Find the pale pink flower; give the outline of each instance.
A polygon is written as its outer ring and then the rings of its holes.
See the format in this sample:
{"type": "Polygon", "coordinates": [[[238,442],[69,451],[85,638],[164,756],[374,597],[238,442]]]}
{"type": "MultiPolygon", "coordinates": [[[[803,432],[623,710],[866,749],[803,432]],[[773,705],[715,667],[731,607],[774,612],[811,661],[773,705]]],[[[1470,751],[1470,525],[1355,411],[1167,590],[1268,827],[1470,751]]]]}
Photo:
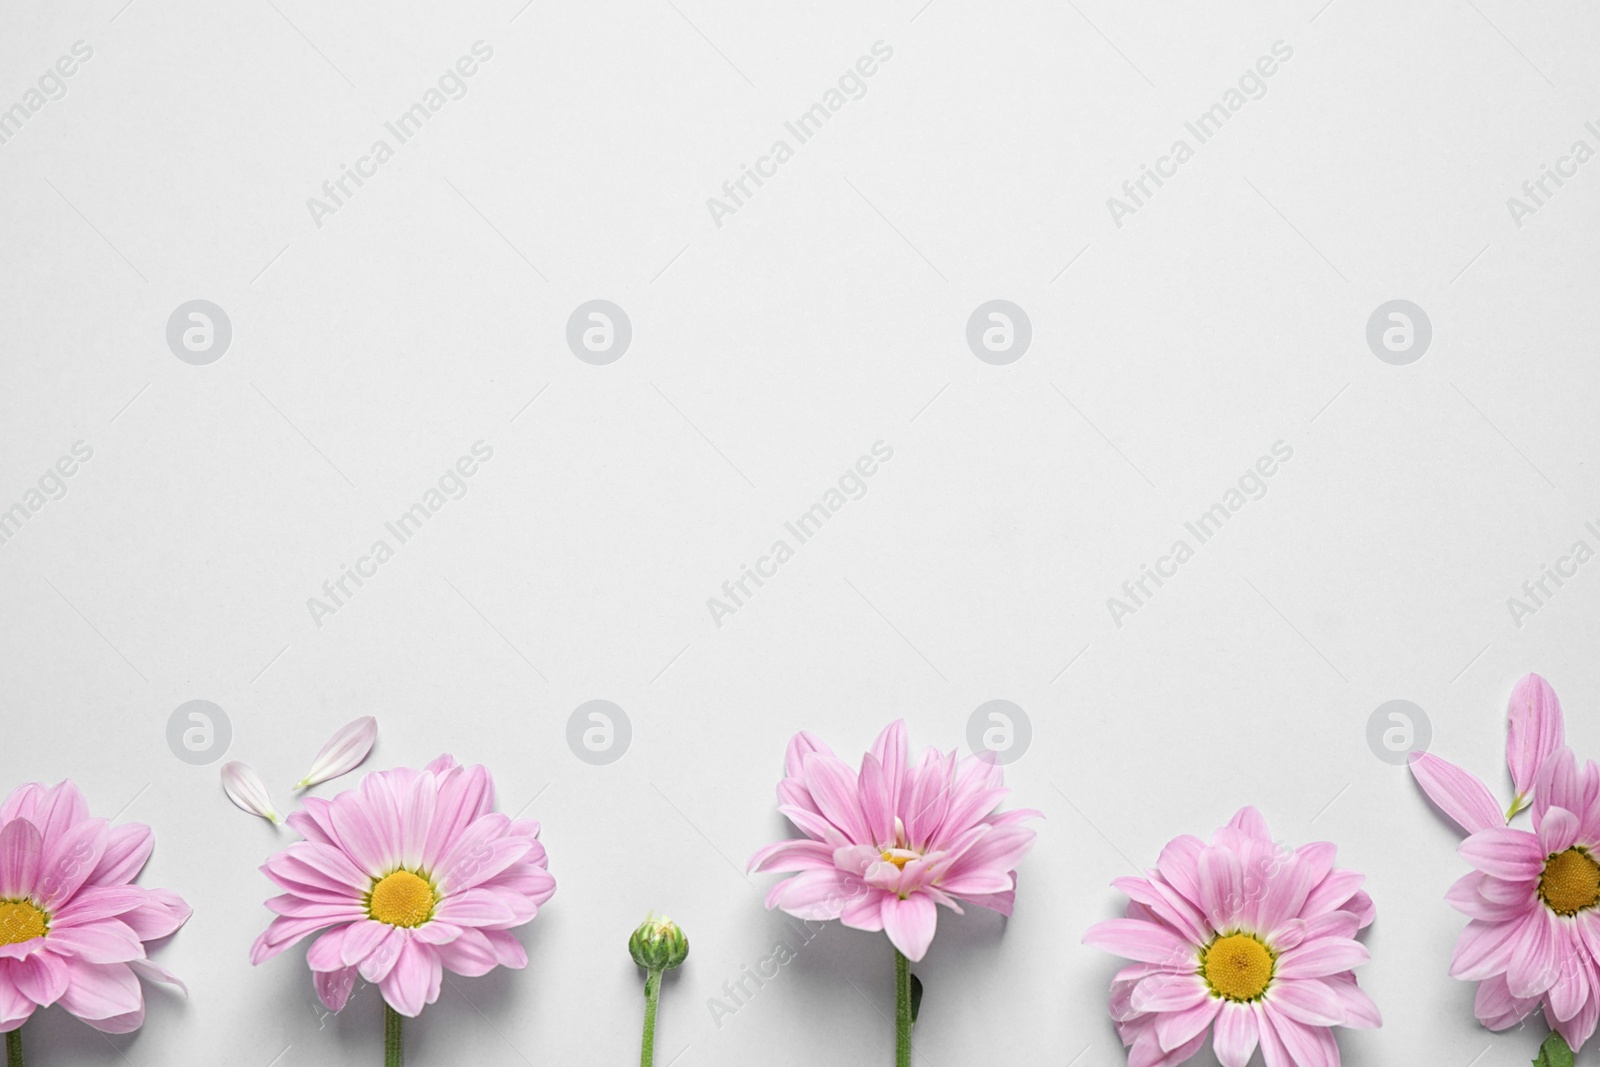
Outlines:
{"type": "Polygon", "coordinates": [[[1368,951],[1354,938],[1375,916],[1360,873],[1334,867],[1335,847],[1325,842],[1293,848],[1273,844],[1260,812],[1247,806],[1213,836],[1209,845],[1189,835],[1171,841],[1146,876],[1121,878],[1112,883],[1130,897],[1125,917],[1096,924],[1084,942],[1136,961],[1116,974],[1111,987],[1111,1011],[1132,1067],[1176,1067],[1201,1051],[1209,1032],[1214,1053],[1223,1067],[1246,1067],[1258,1045],[1267,1067],[1339,1067],[1340,1055],[1332,1027],[1375,1028],[1382,1024],[1378,1009],[1358,985],[1352,968],[1368,959],[1368,951]]]}
{"type": "Polygon", "coordinates": [[[324,931],[306,952],[316,991],[329,1010],[340,1011],[348,1001],[357,976],[378,986],[386,1002],[401,1015],[415,1017],[439,996],[443,968],[465,976],[479,976],[498,966],[523,968],[528,962],[524,948],[510,930],[531,921],[555,890],[536,822],[493,813],[493,778],[482,766],[463,767],[445,754],[420,771],[404,768],[368,774],[358,787],[328,800],[309,796],[287,822],[306,839],[271,857],[262,870],[286,892],[266,902],[278,916],[252,946],[251,962],[261,964],[312,933],[324,931]]]}
{"type": "Polygon", "coordinates": [[[992,759],[927,749],[918,764],[911,765],[904,722],[899,720],[882,731],[856,772],[813,735],[803,732],[791,739],[786,756],[787,775],[778,787],[779,809],[807,838],[780,841],[756,852],[750,869],[799,872],[771,888],[766,904],[805,919],[838,919],[854,929],[885,932],[897,950],[914,962],[922,959],[936,931],[938,904],[961,914],[963,902],[1011,915],[1015,894],[1015,865],[1031,847],[1036,831],[1017,824],[1040,814],[1033,810],[995,811],[1006,794],[999,766],[992,759]]]}
{"type": "Polygon", "coordinates": [[[1545,760],[1533,789],[1532,832],[1501,825],[1476,830],[1460,845],[1460,854],[1477,869],[1454,884],[1446,899],[1471,919],[1459,939],[1450,970],[1451,976],[1479,983],[1474,1010],[1479,1020],[1494,1031],[1514,1027],[1542,1004],[1546,1020],[1576,1053],[1593,1034],[1600,1016],[1600,861],[1600,769],[1592,760],[1580,769],[1571,749],[1561,747],[1545,760]]]}
{"type": "Polygon", "coordinates": [[[142,1026],[145,1008],[140,976],[183,988],[174,975],[146,959],[146,942],[172,935],[189,917],[192,910],[175,892],[131,885],[153,850],[153,834],[148,826],[132,822],[113,827],[104,820],[90,817],[85,800],[71,780],[50,788],[33,782],[19,787],[0,806],[0,1032],[18,1029],[37,1008],[58,1004],[96,1029],[109,1033],[128,1033],[142,1026]]]}
{"type": "Polygon", "coordinates": [[[1477,869],[1456,882],[1445,899],[1471,919],[1458,941],[1450,972],[1453,977],[1479,982],[1474,1014],[1493,1031],[1514,1027],[1542,1006],[1547,1024],[1576,1052],[1592,1036],[1600,1019],[1600,782],[1600,770],[1593,761],[1580,768],[1572,751],[1564,746],[1564,716],[1553,688],[1535,673],[1516,683],[1508,711],[1507,759],[1516,795],[1503,812],[1489,787],[1471,773],[1431,754],[1419,754],[1410,761],[1413,775],[1433,802],[1469,834],[1458,851],[1477,869]],[[1531,803],[1533,831],[1507,826],[1508,821],[1531,803]]]}

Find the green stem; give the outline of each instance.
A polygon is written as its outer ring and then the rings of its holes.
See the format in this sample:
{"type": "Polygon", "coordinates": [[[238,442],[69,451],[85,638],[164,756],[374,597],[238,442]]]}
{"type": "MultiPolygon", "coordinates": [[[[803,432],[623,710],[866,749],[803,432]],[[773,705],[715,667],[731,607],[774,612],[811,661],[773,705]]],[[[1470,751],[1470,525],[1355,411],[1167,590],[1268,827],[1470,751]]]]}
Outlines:
{"type": "Polygon", "coordinates": [[[403,1016],[385,1001],[384,1008],[385,1032],[384,1037],[385,1059],[385,1067],[403,1067],[403,1036],[402,1032],[403,1016]]]}
{"type": "Polygon", "coordinates": [[[650,970],[647,974],[645,989],[646,1002],[640,1064],[644,1067],[653,1067],[653,1049],[662,972],[658,970],[650,970]]]}
{"type": "Polygon", "coordinates": [[[21,1032],[20,1026],[6,1033],[6,1059],[7,1067],[24,1067],[21,1032]]]}
{"type": "Polygon", "coordinates": [[[911,1034],[912,1026],[911,981],[908,958],[895,948],[896,1000],[896,1067],[911,1067],[911,1034]]]}

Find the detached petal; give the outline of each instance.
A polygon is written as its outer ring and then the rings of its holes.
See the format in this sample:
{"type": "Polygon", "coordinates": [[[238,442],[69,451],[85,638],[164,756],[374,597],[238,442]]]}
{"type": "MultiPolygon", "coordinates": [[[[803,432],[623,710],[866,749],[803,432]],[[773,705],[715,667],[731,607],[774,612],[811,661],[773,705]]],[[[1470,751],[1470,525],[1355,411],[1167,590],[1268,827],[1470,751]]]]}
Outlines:
{"type": "Polygon", "coordinates": [[[1547,681],[1535,672],[1520,679],[1512,691],[1508,709],[1509,725],[1507,744],[1507,760],[1519,799],[1531,794],[1541,766],[1552,753],[1564,745],[1564,718],[1556,693],[1547,681]]]}
{"type": "Polygon", "coordinates": [[[1410,764],[1412,775],[1432,801],[1449,817],[1470,834],[1492,828],[1505,826],[1504,814],[1487,786],[1475,776],[1461,768],[1427,752],[1413,755],[1410,764]]]}
{"type": "Polygon", "coordinates": [[[371,752],[377,738],[377,723],[374,717],[366,716],[357,719],[339,729],[320,750],[306,776],[294,786],[296,790],[305,789],[347,773],[362,763],[371,752]]]}
{"type": "Polygon", "coordinates": [[[249,813],[267,819],[275,825],[283,821],[282,816],[277,812],[259,775],[245,763],[231,760],[221,768],[221,776],[223,787],[228,797],[236,806],[249,813]]]}

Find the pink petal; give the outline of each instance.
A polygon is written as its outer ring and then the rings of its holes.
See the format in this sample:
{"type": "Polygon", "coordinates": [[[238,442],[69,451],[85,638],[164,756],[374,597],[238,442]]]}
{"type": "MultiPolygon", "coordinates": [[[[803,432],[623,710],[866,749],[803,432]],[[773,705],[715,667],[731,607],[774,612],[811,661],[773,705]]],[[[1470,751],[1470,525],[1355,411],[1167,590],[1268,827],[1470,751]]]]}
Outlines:
{"type": "Polygon", "coordinates": [[[1545,855],[1540,850],[1538,838],[1532,833],[1507,827],[1500,827],[1477,831],[1463,841],[1458,849],[1459,854],[1475,867],[1498,878],[1514,881],[1537,879],[1543,870],[1545,855]]]}
{"type": "Polygon", "coordinates": [[[358,976],[355,966],[329,971],[318,971],[313,973],[314,987],[322,1003],[332,1012],[339,1012],[345,1007],[354,988],[358,976]]]}
{"type": "Polygon", "coordinates": [[[400,1014],[414,1019],[426,1005],[437,1000],[442,976],[442,966],[436,949],[408,938],[392,969],[379,986],[385,1001],[400,1014]]]}
{"type": "Polygon", "coordinates": [[[347,966],[358,965],[398,928],[368,919],[345,926],[341,947],[341,962],[347,966]]]}
{"type": "Polygon", "coordinates": [[[1505,816],[1487,786],[1475,776],[1457,766],[1430,753],[1420,752],[1410,758],[1410,772],[1427,795],[1444,813],[1470,834],[1505,825],[1505,816]]]}
{"type": "Polygon", "coordinates": [[[138,979],[126,964],[95,965],[77,961],[68,961],[67,968],[69,973],[67,988],[60,1001],[61,1005],[72,1014],[86,1021],[105,1020],[139,1011],[143,1009],[143,995],[138,979]]]}
{"type": "Polygon", "coordinates": [[[1169,1052],[1184,1047],[1197,1038],[1201,1038],[1207,1028],[1225,1007],[1223,1000],[1203,994],[1199,1001],[1183,1009],[1161,1011],[1155,1015],[1155,1031],[1160,1049],[1169,1052]]]}
{"type": "Polygon", "coordinates": [[[187,996],[188,992],[186,984],[169,970],[147,959],[142,958],[128,961],[127,965],[134,974],[140,978],[166,985],[187,996]]]}
{"type": "Polygon", "coordinates": [[[1538,998],[1516,998],[1511,996],[1504,975],[1500,974],[1479,983],[1475,998],[1475,1017],[1488,1028],[1495,1031],[1505,1030],[1521,1024],[1538,1006],[1538,998]]]}
{"type": "Polygon", "coordinates": [[[1539,907],[1529,912],[1516,938],[1506,971],[1509,991],[1516,997],[1527,997],[1545,993],[1556,981],[1559,973],[1562,942],[1559,919],[1547,909],[1539,907]]]}
{"type": "Polygon", "coordinates": [[[1242,832],[1247,836],[1269,843],[1272,841],[1266,821],[1260,811],[1252,806],[1241,808],[1230,821],[1229,826],[1242,832]]]}
{"type": "Polygon", "coordinates": [[[1448,973],[1451,977],[1471,981],[1486,979],[1502,974],[1507,967],[1511,954],[1519,943],[1522,919],[1503,922],[1487,922],[1475,919],[1467,924],[1458,939],[1448,973]]]}
{"type": "Polygon", "coordinates": [[[1329,987],[1317,979],[1299,980],[1280,978],[1274,981],[1269,997],[1271,1003],[1285,1015],[1309,1026],[1331,1026],[1343,1024],[1345,1016],[1342,999],[1329,987]]]}
{"type": "Polygon", "coordinates": [[[342,947],[347,926],[341,926],[332,929],[318,937],[307,950],[307,963],[311,970],[318,972],[330,972],[344,969],[347,965],[343,962],[342,947]]]}
{"type": "Polygon", "coordinates": [[[34,892],[43,858],[43,841],[39,829],[27,820],[19,818],[6,823],[0,830],[0,899],[22,899],[31,896],[34,892]]]}
{"type": "Polygon", "coordinates": [[[1232,849],[1212,845],[1200,853],[1198,864],[1200,900],[1207,918],[1214,930],[1225,930],[1230,927],[1245,901],[1243,868],[1238,855],[1232,849]]]}
{"type": "Polygon", "coordinates": [[[131,928],[116,919],[104,919],[84,925],[53,928],[46,937],[53,951],[93,964],[125,963],[145,956],[143,944],[131,928]]]}
{"type": "Polygon", "coordinates": [[[469,977],[476,977],[487,973],[498,964],[496,953],[485,934],[477,929],[463,929],[461,936],[448,943],[436,946],[436,951],[443,967],[451,972],[469,977]]]}
{"type": "Polygon", "coordinates": [[[1516,792],[1521,796],[1532,794],[1541,767],[1550,754],[1564,745],[1564,718],[1556,693],[1546,680],[1537,674],[1530,673],[1518,681],[1512,691],[1508,708],[1509,727],[1507,741],[1507,759],[1516,792]]]}
{"type": "Polygon", "coordinates": [[[1228,1004],[1217,1017],[1213,1038],[1213,1049],[1222,1067],[1246,1067],[1257,1046],[1259,1032],[1255,1013],[1249,1005],[1228,1004]]]}
{"type": "Polygon", "coordinates": [[[1323,977],[1345,971],[1370,960],[1370,954],[1364,946],[1354,940],[1328,937],[1307,942],[1296,948],[1282,954],[1277,961],[1276,976],[1283,979],[1323,977]]]}
{"type": "Polygon", "coordinates": [[[1115,919],[1101,922],[1090,928],[1083,940],[1085,944],[1136,961],[1155,964],[1168,964],[1178,968],[1195,961],[1196,948],[1185,941],[1171,929],[1138,919],[1115,919]]]}
{"type": "Polygon", "coordinates": [[[932,900],[921,894],[915,894],[903,900],[892,896],[884,896],[881,913],[886,934],[898,950],[913,962],[920,961],[924,956],[935,934],[937,922],[937,909],[932,900]]]}
{"type": "Polygon", "coordinates": [[[67,961],[49,952],[44,952],[11,962],[9,969],[11,979],[22,994],[42,1007],[48,1007],[58,1001],[68,989],[70,968],[67,961]]]}
{"type": "Polygon", "coordinates": [[[357,767],[369,754],[377,738],[377,723],[374,717],[366,716],[357,719],[340,728],[325,744],[313,761],[312,770],[293,788],[304,789],[345,774],[357,767]]]}
{"type": "Polygon", "coordinates": [[[243,811],[268,820],[275,825],[284,821],[272,802],[266,786],[254,770],[241,761],[230,761],[221,767],[221,780],[225,793],[232,802],[243,811]]]}
{"type": "Polygon", "coordinates": [[[1577,815],[1562,807],[1552,806],[1545,813],[1540,823],[1537,834],[1540,849],[1547,856],[1566,851],[1577,842],[1580,829],[1580,821],[1577,815]]]}
{"type": "Polygon", "coordinates": [[[127,823],[110,829],[103,854],[98,864],[85,883],[97,886],[120,885],[130,882],[144,866],[152,852],[154,836],[150,826],[138,823],[127,823]]]}
{"type": "Polygon", "coordinates": [[[860,844],[874,844],[860,801],[858,779],[843,762],[834,757],[811,753],[804,760],[806,784],[822,815],[851,841],[860,844]]]}
{"type": "Polygon", "coordinates": [[[495,893],[479,886],[447,897],[440,901],[434,911],[434,919],[460,926],[491,926],[505,923],[515,919],[515,912],[495,893]]]}
{"type": "MultiPolygon", "coordinates": [[[[1140,980],[1133,988],[1129,1004],[1137,1012],[1181,1012],[1197,1006],[1210,998],[1205,982],[1196,974],[1176,974],[1159,971],[1140,980]]],[[[1165,1047],[1185,1042],[1195,1035],[1191,1032],[1172,1042],[1162,1040],[1165,1047]]]]}

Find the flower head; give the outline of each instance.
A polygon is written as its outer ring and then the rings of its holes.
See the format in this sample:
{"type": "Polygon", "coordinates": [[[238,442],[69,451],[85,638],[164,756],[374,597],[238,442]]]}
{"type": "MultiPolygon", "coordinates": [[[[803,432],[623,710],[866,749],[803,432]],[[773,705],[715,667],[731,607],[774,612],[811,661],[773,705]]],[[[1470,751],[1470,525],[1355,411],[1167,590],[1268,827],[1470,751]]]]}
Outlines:
{"type": "Polygon", "coordinates": [[[1514,1027],[1542,1006],[1548,1025],[1576,1052],[1592,1037],[1600,1017],[1600,768],[1592,761],[1580,768],[1574,753],[1564,745],[1564,717],[1554,689],[1538,674],[1528,674],[1515,685],[1508,710],[1507,760],[1515,792],[1509,808],[1502,810],[1489,787],[1471,773],[1429,753],[1412,758],[1411,772],[1430,799],[1468,834],[1458,851],[1476,868],[1453,886],[1445,899],[1470,919],[1458,940],[1450,971],[1452,977],[1479,982],[1474,1014],[1493,1031],[1514,1027]],[[1508,822],[1531,804],[1533,830],[1510,827],[1508,822]]]}
{"type": "Polygon", "coordinates": [[[530,921],[555,890],[536,821],[515,821],[493,811],[493,782],[482,766],[464,767],[445,754],[420,770],[401,768],[367,775],[358,787],[328,800],[312,797],[287,822],[306,839],[271,857],[262,870],[286,892],[266,902],[278,916],[252,946],[252,963],[263,963],[312,933],[323,931],[306,953],[317,992],[330,1011],[342,1010],[358,977],[378,985],[388,1005],[412,1018],[439,996],[443,969],[474,977],[499,966],[524,968],[528,957],[511,930],[530,921]]]}
{"type": "Polygon", "coordinates": [[[1378,1009],[1358,985],[1352,969],[1369,957],[1355,935],[1374,920],[1374,908],[1359,873],[1333,867],[1335,846],[1322,842],[1291,848],[1274,844],[1257,809],[1246,807],[1213,836],[1209,845],[1189,835],[1168,843],[1154,869],[1113,883],[1130,897],[1125,918],[1099,923],[1088,932],[1084,942],[1136,961],[1114,976],[1110,1009],[1132,1063],[1145,1067],[1175,1067],[1200,1052],[1210,1030],[1213,1049],[1222,1067],[1245,1067],[1259,1044],[1267,1067],[1336,1067],[1341,1060],[1332,1027],[1375,1028],[1382,1024],[1378,1009]]]}
{"type": "Polygon", "coordinates": [[[0,1032],[20,1027],[37,1008],[58,1004],[98,1030],[124,1034],[142,1026],[145,1010],[140,976],[183,988],[175,976],[147,959],[145,943],[174,933],[192,913],[178,894],[131,885],[151,853],[154,837],[148,825],[129,823],[113,827],[104,820],[90,817],[85,800],[71,780],[50,788],[31,782],[17,789],[0,806],[0,1032]]]}
{"type": "Polygon", "coordinates": [[[657,918],[652,915],[634,931],[629,940],[629,950],[635,964],[648,971],[664,971],[679,967],[685,960],[689,951],[688,939],[679,926],[666,917],[657,918]]]}
{"type": "Polygon", "coordinates": [[[1456,978],[1480,982],[1475,1003],[1477,1018],[1494,1031],[1515,1026],[1542,1004],[1548,1024],[1577,1052],[1593,1034],[1600,1016],[1600,823],[1600,768],[1592,761],[1580,768],[1571,750],[1562,747],[1545,760],[1533,789],[1533,831],[1499,825],[1474,831],[1460,846],[1460,854],[1477,869],[1454,884],[1446,899],[1471,920],[1459,939],[1450,972],[1456,978]]]}
{"type": "Polygon", "coordinates": [[[786,758],[787,775],[778,787],[779,810],[807,836],[766,846],[751,859],[751,869],[799,872],[774,886],[765,903],[805,919],[838,919],[851,928],[885,932],[897,949],[913,961],[922,959],[935,933],[938,904],[961,914],[963,902],[1011,915],[1015,892],[1015,865],[1032,845],[1036,832],[1017,824],[1040,814],[1030,808],[996,813],[1006,794],[999,766],[991,759],[927,750],[915,765],[910,762],[904,722],[898,721],[883,730],[855,772],[814,735],[802,732],[791,739],[786,758]]]}

